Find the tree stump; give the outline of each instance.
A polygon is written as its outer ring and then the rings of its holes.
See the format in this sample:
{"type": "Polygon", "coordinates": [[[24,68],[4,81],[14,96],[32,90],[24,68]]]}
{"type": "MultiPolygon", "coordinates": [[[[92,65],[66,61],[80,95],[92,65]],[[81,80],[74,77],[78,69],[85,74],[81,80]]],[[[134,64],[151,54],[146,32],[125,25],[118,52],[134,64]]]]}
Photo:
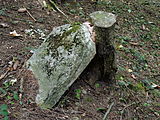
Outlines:
{"type": "Polygon", "coordinates": [[[96,11],[98,12],[91,13],[90,16],[90,21],[92,25],[93,23],[94,29],[93,27],[95,34],[96,50],[96,54],[94,58],[87,68],[88,74],[89,72],[88,78],[89,76],[89,83],[93,84],[94,82],[98,80],[102,80],[110,84],[116,82],[115,79],[115,74],[117,70],[116,63],[116,57],[114,45],[114,25],[116,21],[116,17],[114,14],[101,11],[96,11]]]}

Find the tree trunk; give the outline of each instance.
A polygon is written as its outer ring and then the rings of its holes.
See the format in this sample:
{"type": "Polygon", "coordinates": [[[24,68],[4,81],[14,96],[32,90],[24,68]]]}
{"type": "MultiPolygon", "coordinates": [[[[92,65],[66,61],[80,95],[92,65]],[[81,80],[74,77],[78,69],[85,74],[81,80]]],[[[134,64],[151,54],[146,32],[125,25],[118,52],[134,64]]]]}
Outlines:
{"type": "Polygon", "coordinates": [[[96,80],[102,80],[108,83],[115,83],[115,74],[117,70],[116,63],[116,59],[114,44],[114,25],[116,21],[116,16],[113,14],[100,11],[98,11],[91,14],[90,15],[90,20],[91,22],[94,26],[94,31],[96,34],[95,38],[96,46],[96,50],[97,52],[94,58],[87,68],[88,73],[87,78],[88,79],[90,84],[94,84],[96,80]]]}

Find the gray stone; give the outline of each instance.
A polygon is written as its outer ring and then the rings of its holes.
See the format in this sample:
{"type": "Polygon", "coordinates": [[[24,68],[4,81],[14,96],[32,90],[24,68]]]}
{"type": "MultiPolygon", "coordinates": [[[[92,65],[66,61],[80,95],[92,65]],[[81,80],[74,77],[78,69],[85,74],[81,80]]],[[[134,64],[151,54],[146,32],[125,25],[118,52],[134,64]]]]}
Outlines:
{"type": "Polygon", "coordinates": [[[73,25],[68,24],[56,28],[50,33],[46,39],[42,44],[35,52],[27,62],[27,64],[28,68],[32,71],[38,81],[39,87],[39,92],[36,97],[36,103],[42,107],[43,108],[50,108],[54,106],[59,100],[64,93],[72,84],[78,77],[83,71],[93,58],[95,56],[96,52],[95,43],[92,41],[90,31],[89,33],[88,27],[82,24],[80,25],[77,24],[73,25]]]}

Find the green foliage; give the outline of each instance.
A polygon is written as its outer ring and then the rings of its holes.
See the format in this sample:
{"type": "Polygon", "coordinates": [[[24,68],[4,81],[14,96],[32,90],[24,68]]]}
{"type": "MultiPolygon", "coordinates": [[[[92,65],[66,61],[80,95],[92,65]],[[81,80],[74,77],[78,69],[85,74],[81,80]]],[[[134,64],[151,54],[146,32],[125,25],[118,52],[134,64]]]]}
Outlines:
{"type": "Polygon", "coordinates": [[[1,8],[3,9],[0,9],[0,16],[7,16],[6,11],[5,13],[6,9],[5,8],[1,8]]]}
{"type": "Polygon", "coordinates": [[[90,102],[94,101],[93,100],[91,97],[87,97],[86,96],[85,101],[90,102]]]}
{"type": "Polygon", "coordinates": [[[0,89],[0,94],[1,96],[5,96],[7,93],[5,89],[1,88],[0,89]]]}
{"type": "Polygon", "coordinates": [[[106,110],[106,108],[97,108],[96,110],[100,112],[105,112],[106,110]]]}
{"type": "Polygon", "coordinates": [[[75,97],[80,100],[82,91],[80,90],[82,89],[75,89],[75,97]]]}
{"type": "Polygon", "coordinates": [[[144,87],[143,83],[140,82],[136,84],[135,83],[123,81],[121,80],[122,81],[118,81],[118,85],[121,87],[126,88],[126,87],[134,91],[145,91],[146,88],[144,87]]]}
{"type": "Polygon", "coordinates": [[[122,81],[118,81],[118,85],[122,87],[128,87],[133,85],[131,84],[133,83],[124,81],[120,80],[122,81]]]}
{"type": "Polygon", "coordinates": [[[14,90],[13,97],[16,101],[17,100],[19,99],[18,93],[15,91],[14,90]]]}
{"type": "Polygon", "coordinates": [[[146,33],[144,34],[144,33],[139,36],[145,41],[149,41],[152,40],[152,36],[151,33],[146,33]]]}
{"type": "Polygon", "coordinates": [[[147,60],[143,54],[136,50],[132,49],[130,49],[131,54],[132,52],[133,57],[135,57],[135,58],[139,64],[143,63],[147,63],[147,60]]]}
{"type": "Polygon", "coordinates": [[[97,82],[95,85],[96,88],[99,88],[100,86],[99,82],[98,84],[97,82]]]}
{"type": "Polygon", "coordinates": [[[72,14],[76,14],[77,12],[75,9],[71,9],[69,12],[72,14]]]}
{"type": "Polygon", "coordinates": [[[6,104],[2,104],[0,107],[0,115],[2,115],[4,117],[3,120],[8,120],[8,114],[9,116],[8,110],[8,106],[6,104]]]}
{"type": "MultiPolygon", "coordinates": [[[[0,96],[3,100],[9,102],[7,103],[12,105],[16,103],[14,102],[19,100],[19,96],[17,90],[13,90],[13,81],[7,81],[9,82],[4,82],[2,87],[0,89],[0,96]]],[[[2,104],[4,105],[1,105],[0,110],[1,110],[0,114],[4,116],[4,120],[8,120],[8,110],[7,112],[8,106],[6,104],[2,104]]]]}
{"type": "Polygon", "coordinates": [[[144,107],[148,107],[152,105],[148,103],[144,103],[143,105],[144,107]]]}
{"type": "Polygon", "coordinates": [[[150,90],[150,93],[155,97],[160,98],[160,91],[156,89],[152,90],[150,90]]]}
{"type": "MultiPolygon", "coordinates": [[[[124,76],[120,74],[117,74],[116,76],[116,80],[123,81],[124,80],[124,76]]],[[[119,70],[123,70],[124,71],[126,70],[121,67],[119,70]],[[122,68],[123,69],[121,69],[121,68],[122,68]]],[[[120,82],[120,84],[121,84],[121,83],[120,82]]]]}

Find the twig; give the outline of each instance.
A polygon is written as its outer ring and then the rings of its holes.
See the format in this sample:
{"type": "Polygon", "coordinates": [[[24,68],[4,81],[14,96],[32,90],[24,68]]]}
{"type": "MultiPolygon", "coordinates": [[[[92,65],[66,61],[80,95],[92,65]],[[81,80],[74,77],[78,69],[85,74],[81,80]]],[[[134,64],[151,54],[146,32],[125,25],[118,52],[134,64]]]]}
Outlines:
{"type": "Polygon", "coordinates": [[[23,92],[23,86],[24,80],[25,79],[21,78],[20,83],[20,92],[23,92]]]}
{"type": "Polygon", "coordinates": [[[26,10],[30,17],[35,21],[37,21],[31,14],[28,10],[26,10]]]}
{"type": "Polygon", "coordinates": [[[70,23],[72,23],[69,18],[63,11],[58,8],[58,6],[53,2],[55,1],[49,0],[50,4],[52,4],[53,8],[64,16],[65,16],[67,21],[70,23]]]}
{"type": "Polygon", "coordinates": [[[20,92],[19,96],[20,100],[22,99],[23,87],[24,80],[25,79],[21,78],[20,83],[20,92]]]}
{"type": "Polygon", "coordinates": [[[132,90],[130,89],[126,86],[126,88],[127,88],[129,93],[134,97],[138,99],[139,102],[141,100],[135,95],[133,95],[138,93],[136,93],[132,90]]]}
{"type": "Polygon", "coordinates": [[[123,114],[125,109],[135,104],[138,104],[134,102],[124,107],[121,112],[121,116],[120,120],[123,120],[123,114]]]}
{"type": "Polygon", "coordinates": [[[154,120],[159,120],[160,118],[159,116],[157,119],[154,120]]]}
{"type": "Polygon", "coordinates": [[[91,89],[95,90],[95,88],[91,87],[93,86],[89,84],[86,80],[82,79],[91,89]]]}
{"type": "Polygon", "coordinates": [[[38,0],[39,4],[43,7],[43,5],[41,1],[39,0],[38,0]]]}
{"type": "Polygon", "coordinates": [[[10,70],[8,69],[4,74],[0,75],[0,80],[6,77],[8,73],[10,70]]]}
{"type": "Polygon", "coordinates": [[[107,120],[107,117],[109,113],[109,111],[110,113],[112,106],[113,108],[114,102],[112,102],[108,109],[103,118],[103,120],[107,120]]]}

